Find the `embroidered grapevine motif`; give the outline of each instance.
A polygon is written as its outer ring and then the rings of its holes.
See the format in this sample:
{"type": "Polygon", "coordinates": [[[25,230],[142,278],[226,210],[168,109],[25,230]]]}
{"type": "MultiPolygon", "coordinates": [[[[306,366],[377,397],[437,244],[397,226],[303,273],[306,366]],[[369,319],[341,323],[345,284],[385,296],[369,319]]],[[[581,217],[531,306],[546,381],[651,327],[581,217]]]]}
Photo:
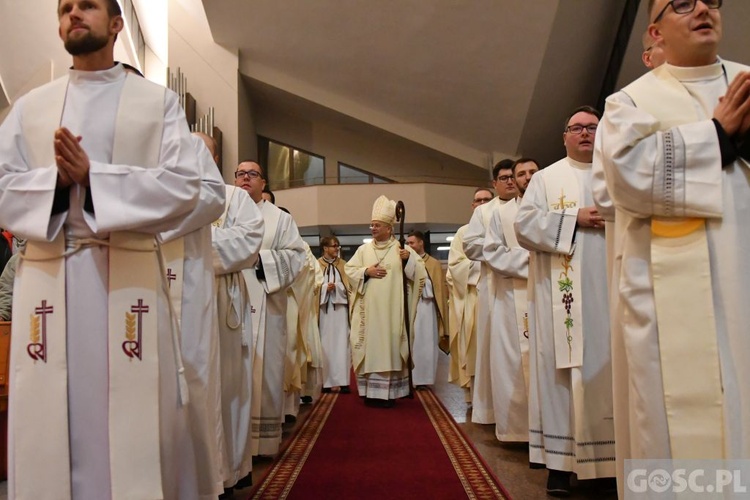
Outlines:
{"type": "Polygon", "coordinates": [[[572,344],[573,338],[571,334],[571,330],[574,324],[571,312],[573,300],[573,289],[574,285],[568,274],[572,267],[571,263],[572,255],[561,255],[560,258],[563,270],[558,281],[559,291],[563,293],[562,297],[562,301],[565,307],[566,315],[564,322],[566,329],[566,339],[568,343],[569,351],[569,361],[572,360],[572,344]]]}

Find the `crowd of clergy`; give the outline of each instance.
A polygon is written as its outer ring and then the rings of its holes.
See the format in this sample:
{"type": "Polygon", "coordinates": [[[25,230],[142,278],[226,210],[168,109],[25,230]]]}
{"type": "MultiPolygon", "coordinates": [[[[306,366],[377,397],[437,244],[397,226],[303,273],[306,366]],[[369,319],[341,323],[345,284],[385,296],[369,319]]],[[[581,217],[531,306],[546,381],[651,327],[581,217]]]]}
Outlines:
{"type": "Polygon", "coordinates": [[[190,133],[176,95],[126,70],[113,60],[113,44],[124,21],[114,0],[60,0],[60,36],[75,62],[69,74],[20,98],[0,126],[0,225],[16,235],[6,241],[14,253],[0,279],[1,319],[12,320],[9,461],[9,498],[216,498],[250,486],[253,458],[277,455],[285,422],[295,421],[301,406],[329,393],[349,394],[352,381],[365,406],[391,408],[398,399],[435,384],[440,349],[450,354],[449,381],[463,388],[474,423],[493,425],[499,442],[528,442],[530,467],[548,470],[547,493],[567,497],[574,481],[594,480],[596,489],[624,492],[623,463],[629,458],[750,459],[750,307],[750,262],[742,258],[750,248],[750,74],[747,67],[718,58],[721,0],[651,0],[642,61],[653,70],[607,99],[605,112],[581,105],[560,122],[566,157],[546,166],[528,157],[496,163],[491,187],[475,189],[472,215],[451,242],[446,269],[426,251],[426,235],[414,230],[399,242],[394,228],[402,213],[398,204],[382,195],[374,201],[370,224],[371,237],[344,263],[337,236],[322,237],[319,258],[303,240],[291,214],[274,204],[263,167],[254,159],[238,163],[231,186],[221,179],[216,142],[208,135],[190,133]]]}

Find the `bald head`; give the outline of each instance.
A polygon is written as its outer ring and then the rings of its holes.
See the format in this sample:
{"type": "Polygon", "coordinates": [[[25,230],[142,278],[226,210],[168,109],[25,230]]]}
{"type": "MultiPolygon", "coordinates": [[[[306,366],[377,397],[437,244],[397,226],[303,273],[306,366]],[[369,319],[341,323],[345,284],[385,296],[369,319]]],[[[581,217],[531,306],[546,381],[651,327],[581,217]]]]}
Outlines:
{"type": "Polygon", "coordinates": [[[219,160],[218,149],[218,145],[214,138],[204,133],[200,132],[194,132],[193,134],[203,140],[212,157],[218,166],[219,160]]]}

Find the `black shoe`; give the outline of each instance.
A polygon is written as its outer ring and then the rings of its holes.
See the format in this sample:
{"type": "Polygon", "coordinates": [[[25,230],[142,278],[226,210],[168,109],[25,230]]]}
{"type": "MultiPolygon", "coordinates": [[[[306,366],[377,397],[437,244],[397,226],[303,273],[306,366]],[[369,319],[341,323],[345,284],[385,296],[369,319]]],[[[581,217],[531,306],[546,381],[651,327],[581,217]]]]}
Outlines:
{"type": "Polygon", "coordinates": [[[289,414],[285,416],[284,424],[291,424],[296,423],[297,419],[296,416],[289,414]]]}
{"type": "Polygon", "coordinates": [[[602,493],[606,493],[608,494],[617,492],[617,484],[615,478],[597,478],[592,480],[594,488],[598,491],[602,493]]]}
{"type": "Polygon", "coordinates": [[[234,488],[240,489],[244,489],[252,486],[253,484],[252,477],[252,473],[249,473],[249,474],[242,478],[235,484],[234,488]]]}
{"type": "Polygon", "coordinates": [[[330,393],[332,393],[332,389],[329,387],[324,387],[321,392],[325,394],[330,393]]]}
{"type": "Polygon", "coordinates": [[[313,402],[313,398],[310,396],[302,396],[301,399],[301,403],[304,404],[309,404],[313,402]]]}
{"type": "Polygon", "coordinates": [[[350,387],[348,386],[341,386],[339,392],[339,393],[344,394],[350,394],[351,392],[350,387]]]}
{"type": "Polygon", "coordinates": [[[548,495],[561,498],[570,496],[570,480],[571,472],[565,471],[561,471],[549,469],[548,479],[546,489],[548,495]]]}
{"type": "Polygon", "coordinates": [[[384,400],[381,405],[382,405],[383,408],[393,408],[395,405],[395,400],[389,399],[388,400],[384,400]]]}
{"type": "Polygon", "coordinates": [[[428,386],[424,385],[417,385],[415,388],[416,390],[423,391],[428,389],[428,386]]]}
{"type": "Polygon", "coordinates": [[[221,499],[227,499],[232,498],[234,489],[235,488],[232,487],[228,488],[224,488],[224,493],[220,494],[218,498],[221,499]]]}

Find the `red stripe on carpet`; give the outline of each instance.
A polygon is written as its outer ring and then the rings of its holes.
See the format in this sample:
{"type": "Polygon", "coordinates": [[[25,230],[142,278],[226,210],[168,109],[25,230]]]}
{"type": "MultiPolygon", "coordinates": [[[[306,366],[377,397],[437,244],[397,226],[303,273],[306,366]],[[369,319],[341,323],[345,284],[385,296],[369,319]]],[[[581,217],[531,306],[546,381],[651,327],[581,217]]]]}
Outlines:
{"type": "Polygon", "coordinates": [[[510,498],[431,391],[424,391],[415,399],[399,399],[393,409],[366,407],[363,400],[354,394],[345,395],[327,394],[318,402],[303,426],[255,492],[253,498],[275,498],[308,499],[312,498],[405,499],[510,498]]]}

